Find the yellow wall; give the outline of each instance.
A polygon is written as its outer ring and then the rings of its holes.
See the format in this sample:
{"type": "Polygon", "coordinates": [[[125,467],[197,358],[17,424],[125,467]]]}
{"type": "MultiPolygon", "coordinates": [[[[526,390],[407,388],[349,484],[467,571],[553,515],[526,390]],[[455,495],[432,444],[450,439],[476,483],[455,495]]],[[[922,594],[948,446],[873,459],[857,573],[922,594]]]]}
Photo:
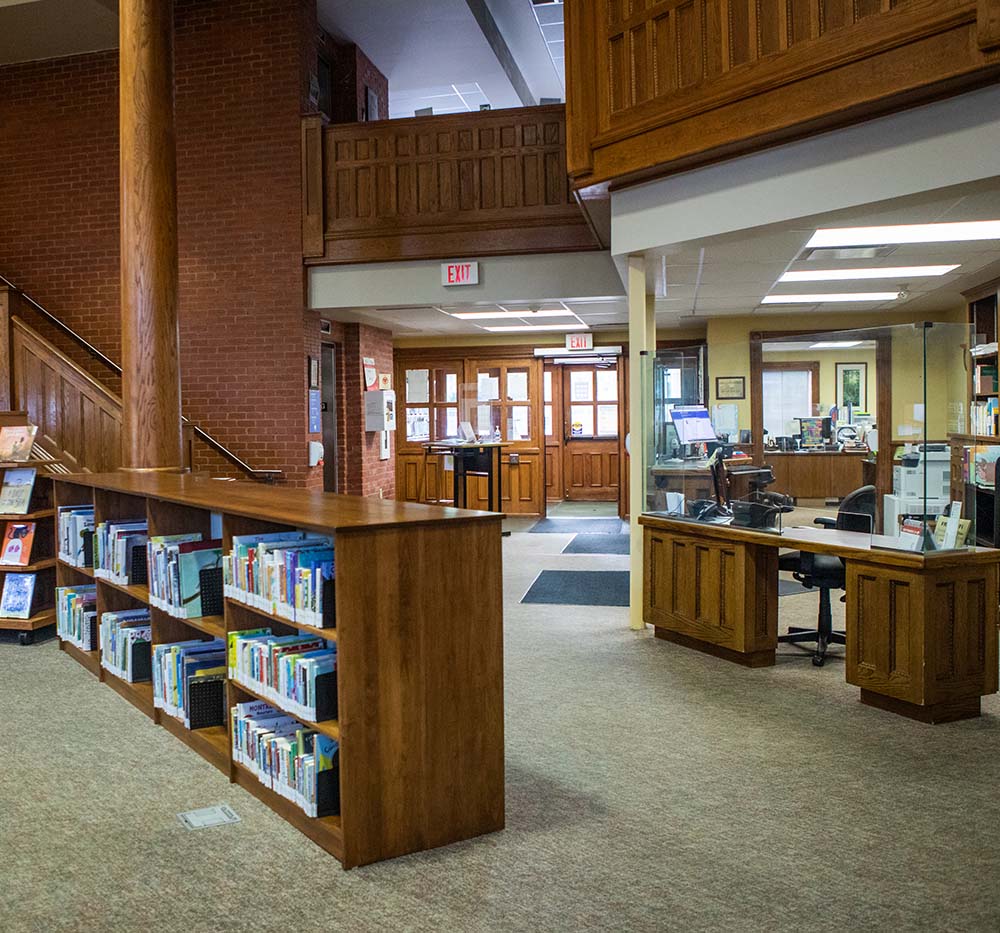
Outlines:
{"type": "Polygon", "coordinates": [[[863,350],[846,348],[840,350],[768,351],[763,354],[763,362],[818,362],[820,366],[820,397],[813,401],[819,404],[819,410],[810,414],[827,413],[830,407],[836,404],[837,393],[836,386],[836,363],[867,363],[866,396],[867,411],[874,412],[876,408],[875,349],[863,350]]]}
{"type": "MultiPolygon", "coordinates": [[[[926,320],[941,322],[966,322],[966,307],[961,306],[938,312],[926,312],[916,315],[906,312],[852,313],[821,315],[812,312],[775,315],[749,314],[710,318],[707,322],[708,362],[710,405],[716,404],[715,381],[716,376],[744,376],[746,380],[746,398],[738,402],[740,427],[750,429],[750,378],[749,345],[751,332],[777,333],[809,330],[816,333],[879,326],[888,326],[926,320]]],[[[905,357],[893,366],[893,407],[904,404],[906,398],[922,395],[922,370],[905,357]]],[[[954,340],[950,339],[937,346],[938,372],[947,371],[947,390],[942,383],[929,388],[928,410],[933,409],[930,400],[934,393],[942,393],[950,399],[964,397],[964,382],[960,383],[954,365],[942,366],[940,361],[953,358],[954,340]]],[[[874,364],[869,366],[869,409],[874,407],[874,364]]],[[[857,355],[835,351],[839,361],[848,361],[857,355]]],[[[830,396],[821,384],[821,396],[825,405],[827,397],[835,399],[835,389],[830,396]]],[[[940,429],[940,425],[934,421],[934,429],[940,429]]]]}

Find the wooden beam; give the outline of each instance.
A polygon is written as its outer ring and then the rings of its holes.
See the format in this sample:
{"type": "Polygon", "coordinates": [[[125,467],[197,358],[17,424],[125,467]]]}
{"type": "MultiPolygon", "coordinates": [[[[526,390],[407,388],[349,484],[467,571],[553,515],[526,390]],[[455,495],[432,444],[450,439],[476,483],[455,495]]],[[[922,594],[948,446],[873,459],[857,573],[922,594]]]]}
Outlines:
{"type": "Polygon", "coordinates": [[[4,287],[0,289],[0,375],[0,407],[0,411],[5,411],[11,409],[12,399],[12,378],[13,368],[11,364],[11,335],[10,330],[11,300],[12,296],[8,288],[4,287]]]}
{"type": "Polygon", "coordinates": [[[156,470],[180,469],[182,461],[177,299],[178,291],[178,266],[175,139],[173,99],[173,0],[122,0],[119,5],[120,41],[120,158],[122,350],[123,360],[123,469],[156,470]]]}
{"type": "Polygon", "coordinates": [[[981,50],[995,49],[1000,46],[1000,0],[978,0],[977,11],[977,37],[978,45],[981,50]]]}

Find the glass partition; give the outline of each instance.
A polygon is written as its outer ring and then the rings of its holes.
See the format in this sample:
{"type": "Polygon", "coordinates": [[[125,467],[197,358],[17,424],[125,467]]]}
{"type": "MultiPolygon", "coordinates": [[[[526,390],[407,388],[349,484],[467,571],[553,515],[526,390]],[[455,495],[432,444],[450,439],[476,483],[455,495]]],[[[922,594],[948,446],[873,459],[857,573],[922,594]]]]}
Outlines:
{"type": "Polygon", "coordinates": [[[974,354],[971,328],[964,324],[922,324],[761,337],[755,354],[748,345],[710,346],[707,361],[721,360],[719,370],[704,372],[705,356],[665,351],[644,358],[649,410],[644,440],[647,510],[691,521],[748,528],[774,534],[812,538],[835,531],[876,547],[922,551],[975,546],[977,512],[984,513],[983,490],[993,491],[1000,452],[995,349],[974,354]],[[760,361],[750,373],[750,358],[760,361]]]}

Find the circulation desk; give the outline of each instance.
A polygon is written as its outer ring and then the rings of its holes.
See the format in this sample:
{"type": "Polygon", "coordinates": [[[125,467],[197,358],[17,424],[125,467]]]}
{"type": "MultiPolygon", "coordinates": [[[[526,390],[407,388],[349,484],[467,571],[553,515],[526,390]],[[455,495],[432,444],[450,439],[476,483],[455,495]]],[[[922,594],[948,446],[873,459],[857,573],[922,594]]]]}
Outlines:
{"type": "Polygon", "coordinates": [[[751,667],[773,666],[777,644],[779,547],[840,556],[846,566],[846,681],[861,689],[861,702],[926,722],[941,722],[980,715],[980,696],[998,692],[998,578],[1000,574],[1000,550],[981,548],[923,554],[878,548],[893,539],[814,527],[791,527],[778,534],[646,514],[638,520],[644,528],[644,618],[658,637],[751,667]]]}

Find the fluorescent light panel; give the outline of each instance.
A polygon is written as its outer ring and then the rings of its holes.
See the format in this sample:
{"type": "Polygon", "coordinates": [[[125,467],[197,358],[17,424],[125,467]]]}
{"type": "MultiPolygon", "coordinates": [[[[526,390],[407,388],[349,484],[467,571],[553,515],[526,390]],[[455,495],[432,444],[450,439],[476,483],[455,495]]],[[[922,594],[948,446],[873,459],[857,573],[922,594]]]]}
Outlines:
{"type": "Polygon", "coordinates": [[[501,326],[483,327],[487,332],[498,333],[506,332],[510,333],[519,332],[539,332],[546,331],[551,332],[555,331],[559,332],[583,330],[589,329],[587,325],[582,323],[574,324],[548,325],[531,325],[501,326]]]}
{"type": "Polygon", "coordinates": [[[807,244],[807,248],[866,246],[870,245],[968,241],[1000,239],[1000,220],[941,223],[818,229],[807,244]]]}
{"type": "Polygon", "coordinates": [[[784,273],[779,279],[780,282],[824,281],[893,278],[901,280],[920,277],[942,276],[958,268],[958,264],[938,265],[857,269],[840,269],[789,271],[784,273]]]}
{"type": "Polygon", "coordinates": [[[899,299],[900,291],[886,292],[830,293],[802,294],[768,295],[762,299],[762,304],[783,304],[806,303],[811,304],[835,302],[881,302],[899,299]]]}
{"type": "Polygon", "coordinates": [[[843,349],[855,347],[860,345],[863,341],[858,340],[854,341],[822,341],[811,344],[809,349],[843,349]]]}
{"type": "Polygon", "coordinates": [[[550,310],[527,311],[492,311],[470,312],[445,312],[459,320],[516,319],[531,320],[531,318],[572,317],[576,316],[573,312],[561,309],[548,309],[550,310]]]}

